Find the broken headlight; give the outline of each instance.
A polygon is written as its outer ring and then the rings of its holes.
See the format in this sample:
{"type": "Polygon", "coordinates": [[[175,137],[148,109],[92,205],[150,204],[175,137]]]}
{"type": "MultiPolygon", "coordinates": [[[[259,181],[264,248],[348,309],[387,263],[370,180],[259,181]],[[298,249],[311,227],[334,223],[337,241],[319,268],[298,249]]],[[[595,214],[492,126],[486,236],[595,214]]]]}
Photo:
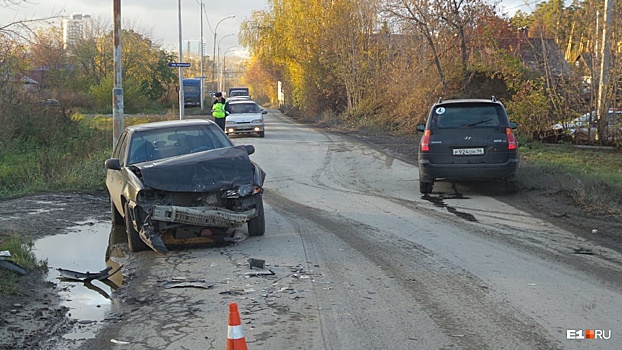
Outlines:
{"type": "Polygon", "coordinates": [[[261,190],[260,186],[249,184],[245,185],[241,185],[238,189],[227,190],[223,195],[222,198],[236,198],[245,197],[254,194],[259,193],[261,190]]]}

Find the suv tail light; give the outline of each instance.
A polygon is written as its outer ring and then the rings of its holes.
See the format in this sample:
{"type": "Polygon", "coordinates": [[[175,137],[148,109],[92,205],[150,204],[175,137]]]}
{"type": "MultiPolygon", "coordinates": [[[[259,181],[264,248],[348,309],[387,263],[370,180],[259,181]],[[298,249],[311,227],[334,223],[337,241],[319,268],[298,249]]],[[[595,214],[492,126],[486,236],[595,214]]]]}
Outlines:
{"type": "Polygon", "coordinates": [[[511,128],[506,128],[506,132],[508,144],[508,150],[516,150],[517,146],[516,138],[514,134],[513,133],[511,128]]]}
{"type": "Polygon", "coordinates": [[[424,132],[424,133],[421,140],[420,149],[422,152],[426,152],[430,151],[430,146],[429,148],[430,140],[431,130],[427,129],[424,132]]]}

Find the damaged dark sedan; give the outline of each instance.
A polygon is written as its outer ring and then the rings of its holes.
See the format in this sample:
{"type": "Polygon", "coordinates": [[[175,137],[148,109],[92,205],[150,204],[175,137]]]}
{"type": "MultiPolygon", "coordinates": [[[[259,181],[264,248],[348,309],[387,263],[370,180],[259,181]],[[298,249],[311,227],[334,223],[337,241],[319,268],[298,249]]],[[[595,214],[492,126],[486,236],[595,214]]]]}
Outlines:
{"type": "Polygon", "coordinates": [[[120,136],[111,158],[104,161],[107,171],[106,184],[110,197],[113,224],[123,224],[126,228],[130,250],[137,251],[150,249],[166,254],[168,250],[162,238],[163,234],[168,233],[179,239],[204,236],[227,235],[234,229],[246,225],[250,236],[264,235],[265,225],[262,194],[265,172],[248,157],[256,150],[251,145],[235,146],[221,129],[211,121],[198,119],[184,120],[157,122],[127,127],[120,136]]]}

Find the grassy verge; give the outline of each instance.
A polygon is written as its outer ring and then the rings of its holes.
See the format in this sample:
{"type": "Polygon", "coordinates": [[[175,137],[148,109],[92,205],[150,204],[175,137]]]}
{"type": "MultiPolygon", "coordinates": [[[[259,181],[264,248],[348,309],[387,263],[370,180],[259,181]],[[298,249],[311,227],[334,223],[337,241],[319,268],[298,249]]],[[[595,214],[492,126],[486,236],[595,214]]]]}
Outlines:
{"type": "Polygon", "coordinates": [[[535,143],[530,143],[521,147],[521,171],[520,181],[526,190],[534,189],[562,193],[587,212],[605,214],[622,214],[622,153],[603,149],[582,149],[567,145],[546,145],[535,143]]]}
{"type": "MultiPolygon", "coordinates": [[[[35,254],[32,252],[33,244],[32,242],[24,242],[22,238],[17,235],[13,235],[0,244],[0,251],[8,250],[11,255],[11,260],[18,264],[28,272],[37,271],[46,272],[48,268],[47,260],[43,260],[37,261],[35,254]]],[[[18,279],[17,273],[4,269],[0,269],[0,291],[0,295],[5,294],[15,294],[18,290],[17,277],[18,279]]]]}

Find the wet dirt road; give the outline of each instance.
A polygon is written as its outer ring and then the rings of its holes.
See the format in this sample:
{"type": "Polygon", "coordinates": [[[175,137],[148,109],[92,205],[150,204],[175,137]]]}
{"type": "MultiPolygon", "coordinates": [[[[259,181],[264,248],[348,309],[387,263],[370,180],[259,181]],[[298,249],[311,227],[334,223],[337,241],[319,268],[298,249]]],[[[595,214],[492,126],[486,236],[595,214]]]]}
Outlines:
{"type": "Polygon", "coordinates": [[[266,138],[234,138],[237,144],[252,143],[258,151],[250,157],[266,170],[266,234],[262,237],[250,237],[234,245],[176,250],[165,257],[149,251],[130,255],[124,263],[127,282],[117,292],[125,305],[96,326],[94,339],[62,341],[56,349],[225,349],[229,302],[238,303],[246,341],[251,349],[618,349],[622,332],[622,256],[606,247],[595,246],[497,200],[503,189],[483,189],[437,184],[431,197],[419,195],[416,168],[347,138],[308,129],[272,111],[267,117],[266,138]],[[274,275],[253,276],[247,260],[251,258],[263,259],[274,275]],[[568,330],[584,331],[590,329],[611,339],[569,340],[568,330]],[[179,281],[200,282],[203,287],[167,288],[179,281]],[[575,254],[579,248],[594,254],[575,254]]]}

